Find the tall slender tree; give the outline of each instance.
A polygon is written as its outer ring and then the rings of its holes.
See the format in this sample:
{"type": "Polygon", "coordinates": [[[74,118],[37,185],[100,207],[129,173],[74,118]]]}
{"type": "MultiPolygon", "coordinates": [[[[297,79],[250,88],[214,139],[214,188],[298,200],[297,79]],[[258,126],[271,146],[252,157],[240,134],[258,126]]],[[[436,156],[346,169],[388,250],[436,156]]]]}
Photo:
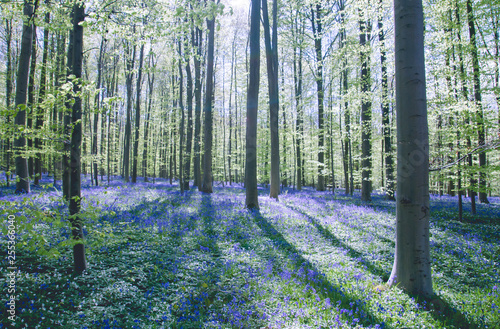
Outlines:
{"type": "Polygon", "coordinates": [[[277,0],[273,0],[272,17],[273,15],[272,32],[271,37],[267,0],[262,0],[263,23],[264,31],[267,66],[270,114],[270,131],[271,153],[270,192],[270,197],[278,200],[278,196],[280,191],[280,169],[279,138],[279,96],[278,73],[278,60],[277,9],[277,0]]]}
{"type": "Polygon", "coordinates": [[[294,89],[294,93],[296,112],[296,169],[296,185],[299,192],[302,188],[302,179],[303,175],[302,156],[303,126],[302,88],[303,78],[302,62],[303,56],[302,43],[303,39],[304,25],[302,21],[302,17],[297,8],[292,29],[292,33],[294,45],[293,54],[294,89]]]}
{"type": "MultiPolygon", "coordinates": [[[[6,103],[6,108],[11,110],[11,99],[13,86],[12,85],[13,75],[12,52],[12,36],[13,32],[12,19],[5,19],[5,25],[6,55],[7,59],[6,62],[6,83],[5,81],[6,93],[5,97],[6,103]]],[[[6,182],[8,188],[10,185],[10,177],[9,170],[10,172],[11,152],[11,139],[7,137],[4,142],[5,157],[6,167],[5,169],[6,173],[6,182]]],[[[7,115],[6,121],[8,125],[11,119],[11,115],[7,115]]]]}
{"type": "Polygon", "coordinates": [[[185,66],[186,74],[186,92],[187,114],[186,144],[185,150],[184,163],[183,165],[184,169],[184,190],[188,190],[190,189],[189,185],[191,172],[191,155],[193,135],[193,80],[191,68],[191,51],[188,45],[188,40],[186,40],[185,45],[185,50],[186,62],[185,66]]]}
{"type": "Polygon", "coordinates": [[[142,166],[144,181],[148,183],[148,155],[149,141],[150,121],[152,110],[153,98],[153,94],[155,78],[155,66],[156,68],[155,54],[151,51],[148,57],[148,73],[147,77],[148,83],[148,104],[146,113],[144,121],[144,133],[143,156],[142,166]]]}
{"type": "Polygon", "coordinates": [[[135,121],[134,132],[135,132],[133,148],[133,155],[132,178],[132,183],[137,183],[138,161],[138,151],[140,131],[141,105],[142,78],[144,57],[144,48],[146,44],[142,43],[140,48],[136,87],[135,121]]]}
{"type": "Polygon", "coordinates": [[[385,171],[385,176],[386,180],[385,189],[386,198],[390,200],[395,200],[394,193],[394,180],[393,167],[392,144],[390,118],[388,78],[387,65],[387,53],[385,47],[385,34],[383,25],[382,0],[379,0],[378,13],[378,36],[380,44],[381,82],[382,96],[381,94],[382,119],[384,140],[383,141],[384,149],[385,171]]]}
{"type": "Polygon", "coordinates": [[[392,272],[389,279],[389,285],[397,286],[413,294],[429,297],[433,295],[431,275],[429,237],[429,155],[426,90],[424,48],[424,30],[422,0],[394,0],[395,22],[395,54],[397,129],[398,146],[397,151],[396,237],[395,256],[392,272]]]}
{"type": "Polygon", "coordinates": [[[73,5],[73,16],[74,20],[73,25],[73,62],[72,60],[73,74],[78,82],[74,85],[74,89],[76,96],[74,102],[72,114],[72,122],[73,128],[71,136],[71,160],[70,164],[71,170],[71,181],[69,210],[72,232],[72,236],[75,241],[73,248],[74,262],[74,266],[75,272],[80,273],[87,268],[85,253],[85,248],[83,242],[83,219],[79,216],[81,205],[81,152],[82,130],[81,118],[82,114],[82,99],[78,94],[81,90],[82,67],[83,51],[83,25],[85,14],[84,3],[78,2],[73,5]]]}
{"type": "Polygon", "coordinates": [[[195,100],[195,114],[194,137],[194,145],[193,149],[194,155],[193,160],[194,182],[193,184],[198,187],[198,190],[201,191],[201,157],[200,153],[201,149],[201,112],[202,94],[201,61],[202,53],[203,33],[200,28],[197,27],[192,29],[191,34],[192,42],[196,52],[194,58],[195,80],[194,84],[195,86],[194,92],[195,100]]]}
{"type": "MultiPolygon", "coordinates": [[[[474,98],[476,107],[476,116],[478,132],[478,142],[479,146],[485,145],[485,128],[483,110],[480,77],[480,70],[476,37],[475,19],[473,9],[472,0],[467,0],[466,4],[471,50],[473,69],[474,98]]],[[[483,149],[479,154],[479,163],[480,167],[479,180],[479,201],[482,203],[489,203],[487,196],[486,171],[486,154],[483,149]]]]}
{"type": "Polygon", "coordinates": [[[371,23],[366,20],[365,14],[363,11],[367,8],[364,8],[359,11],[360,16],[359,25],[360,31],[359,38],[360,42],[361,74],[361,95],[362,99],[361,118],[361,139],[362,157],[361,162],[362,172],[361,197],[363,201],[370,201],[371,197],[372,183],[371,185],[372,162],[371,140],[372,124],[372,115],[370,95],[369,94],[371,82],[371,75],[369,59],[370,59],[369,50],[369,42],[371,38],[371,23]]]}
{"type": "Polygon", "coordinates": [[[15,123],[18,127],[14,141],[14,150],[17,154],[15,160],[17,180],[16,185],[16,193],[30,193],[30,188],[27,158],[24,155],[26,143],[26,139],[24,136],[24,130],[26,123],[26,110],[28,83],[33,35],[33,17],[34,7],[31,1],[25,0],[23,12],[23,28],[16,84],[15,104],[17,112],[15,118],[15,123]]]}
{"type": "MultiPolygon", "coordinates": [[[[204,150],[203,173],[202,192],[208,193],[212,193],[213,189],[212,184],[213,177],[212,170],[212,143],[213,137],[212,133],[213,125],[213,98],[214,92],[213,88],[214,80],[214,54],[215,32],[215,17],[216,13],[214,12],[211,17],[207,18],[208,39],[207,50],[206,88],[204,104],[204,150]]],[[[211,1],[215,4],[215,0],[211,1]]]]}
{"type": "Polygon", "coordinates": [[[250,31],[249,39],[250,47],[250,58],[249,75],[247,97],[247,115],[246,138],[245,182],[246,198],[245,204],[248,209],[259,209],[257,185],[257,123],[258,101],[260,74],[260,8],[261,0],[251,0],[250,31]]]}
{"type": "MultiPolygon", "coordinates": [[[[48,11],[45,15],[45,24],[43,38],[42,64],[41,68],[40,77],[40,91],[39,98],[43,100],[48,90],[47,75],[47,71],[49,47],[49,34],[50,14],[48,11]]],[[[42,142],[40,137],[36,137],[34,143],[36,153],[34,165],[34,184],[38,185],[41,178],[42,172],[42,142]]],[[[38,105],[37,107],[35,123],[35,130],[37,131],[41,129],[43,124],[43,109],[38,105]]]]}
{"type": "Polygon", "coordinates": [[[324,176],[325,167],[324,160],[324,98],[323,75],[323,54],[322,49],[323,21],[323,11],[321,1],[317,1],[315,5],[311,5],[311,18],[314,41],[316,58],[316,62],[315,77],[317,88],[318,114],[318,176],[317,191],[325,191],[324,176]]]}
{"type": "Polygon", "coordinates": [[[126,100],[126,118],[124,135],[123,158],[122,162],[123,164],[123,173],[125,181],[129,183],[130,175],[130,154],[131,132],[132,99],[134,70],[134,66],[136,54],[136,44],[132,45],[133,41],[124,40],[125,56],[125,65],[126,89],[127,93],[126,100]]]}

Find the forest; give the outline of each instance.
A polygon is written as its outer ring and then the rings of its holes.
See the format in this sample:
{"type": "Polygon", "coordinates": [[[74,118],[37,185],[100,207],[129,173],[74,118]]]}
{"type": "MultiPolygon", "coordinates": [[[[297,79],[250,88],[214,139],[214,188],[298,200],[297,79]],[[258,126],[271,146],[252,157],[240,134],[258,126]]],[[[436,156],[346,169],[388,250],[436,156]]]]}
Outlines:
{"type": "Polygon", "coordinates": [[[0,328],[500,328],[500,0],[1,0],[0,7],[0,251],[2,276],[0,328]]]}

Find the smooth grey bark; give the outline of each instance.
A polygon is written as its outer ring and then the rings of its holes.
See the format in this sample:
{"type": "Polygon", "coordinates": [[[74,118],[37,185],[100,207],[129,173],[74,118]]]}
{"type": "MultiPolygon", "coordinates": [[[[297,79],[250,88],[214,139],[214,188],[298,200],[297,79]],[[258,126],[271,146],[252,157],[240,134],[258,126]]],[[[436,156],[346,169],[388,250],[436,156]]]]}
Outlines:
{"type": "MultiPolygon", "coordinates": [[[[471,0],[467,0],[466,4],[468,21],[470,43],[471,45],[473,71],[474,99],[477,107],[476,112],[476,117],[478,133],[478,144],[480,146],[485,144],[485,129],[482,102],[481,86],[480,81],[480,72],[475,25],[475,20],[473,10],[473,5],[471,0]]],[[[485,173],[487,163],[486,160],[486,154],[484,150],[479,153],[479,164],[480,168],[479,177],[479,201],[482,203],[489,203],[487,196],[486,171],[485,173]]]]}
{"type": "MultiPolygon", "coordinates": [[[[34,10],[31,1],[25,0],[23,12],[23,30],[22,35],[18,69],[16,83],[15,106],[17,111],[15,118],[15,125],[24,130],[26,123],[26,109],[29,73],[30,69],[30,60],[32,48],[33,30],[32,16],[34,10]]],[[[26,143],[26,139],[20,129],[16,134],[13,146],[16,153],[15,162],[17,180],[16,185],[16,193],[30,193],[30,188],[27,158],[21,154],[25,151],[26,143]]]]}
{"type": "Polygon", "coordinates": [[[204,104],[204,150],[203,173],[202,192],[207,193],[213,193],[212,180],[212,160],[213,122],[213,114],[212,112],[214,87],[213,89],[214,73],[214,52],[215,30],[215,17],[211,17],[211,18],[207,20],[208,37],[207,52],[206,90],[204,104]]]}
{"type": "MultiPolygon", "coordinates": [[[[117,113],[112,110],[110,112],[108,125],[107,128],[107,133],[108,137],[107,144],[107,181],[109,186],[110,181],[111,171],[111,146],[114,142],[114,140],[118,140],[118,138],[115,139],[115,134],[111,132],[111,127],[114,121],[117,117],[117,113]]],[[[113,97],[118,91],[114,89],[118,88],[117,76],[118,66],[119,57],[115,55],[113,62],[113,70],[108,96],[113,97]]]]}
{"type": "Polygon", "coordinates": [[[362,99],[361,120],[361,139],[362,157],[361,162],[362,172],[361,199],[364,201],[371,201],[372,181],[371,183],[372,165],[371,137],[372,133],[372,115],[370,95],[369,94],[371,82],[371,71],[369,65],[369,51],[367,48],[367,43],[371,38],[371,23],[366,21],[364,14],[360,9],[360,19],[359,23],[360,31],[360,45],[361,49],[360,53],[361,63],[361,95],[362,99]]]}
{"type": "Polygon", "coordinates": [[[144,182],[148,182],[148,156],[149,140],[150,120],[152,109],[153,94],[153,90],[155,79],[155,74],[154,70],[156,66],[156,63],[154,59],[154,53],[150,53],[148,65],[149,65],[148,76],[148,104],[146,114],[144,121],[144,137],[142,167],[143,172],[144,182]]]}
{"type": "Polygon", "coordinates": [[[317,87],[318,115],[318,178],[317,191],[325,191],[324,176],[325,167],[324,162],[324,98],[323,75],[323,66],[322,43],[322,10],[321,3],[319,3],[311,7],[311,18],[315,49],[316,59],[316,65],[315,76],[317,87]]]}
{"type": "Polygon", "coordinates": [[[341,96],[345,99],[343,106],[344,106],[344,124],[346,133],[342,141],[343,159],[344,178],[345,194],[349,194],[351,190],[352,175],[349,177],[350,150],[351,138],[350,119],[349,104],[346,96],[349,88],[348,81],[347,50],[345,50],[346,46],[347,38],[345,24],[345,0],[339,0],[340,22],[340,28],[339,49],[342,50],[342,59],[344,68],[341,72],[340,81],[341,96]]]}
{"type": "Polygon", "coordinates": [[[193,135],[193,80],[190,61],[191,57],[190,51],[187,45],[185,46],[186,62],[185,68],[186,72],[186,86],[187,118],[186,141],[185,153],[184,160],[184,172],[183,176],[184,180],[184,190],[188,190],[190,189],[189,185],[191,172],[191,158],[193,135]]]}
{"type": "Polygon", "coordinates": [[[178,61],[179,87],[178,91],[179,93],[178,101],[181,118],[179,129],[179,184],[181,195],[184,193],[184,167],[183,169],[184,161],[184,143],[185,133],[184,129],[185,123],[185,116],[183,96],[184,92],[184,78],[182,64],[182,50],[181,41],[179,38],[178,42],[178,51],[179,57],[178,61]]]}
{"type": "MultiPolygon", "coordinates": [[[[82,131],[81,117],[82,115],[82,101],[80,96],[75,96],[72,114],[72,120],[73,130],[71,136],[71,151],[70,160],[71,176],[70,199],[69,208],[70,220],[72,231],[72,236],[76,243],[73,247],[74,265],[75,272],[80,273],[87,268],[85,253],[85,248],[83,242],[83,219],[79,216],[81,204],[81,153],[82,131]]],[[[82,78],[83,42],[83,26],[80,24],[84,21],[85,15],[84,3],[78,3],[73,6],[74,21],[73,26],[73,62],[72,60],[73,74],[77,80],[82,78]]],[[[81,89],[81,80],[74,85],[74,92],[78,95],[81,89]]]]}
{"type": "Polygon", "coordinates": [[[260,0],[251,0],[251,6],[250,29],[249,41],[250,45],[249,78],[247,96],[247,112],[246,141],[245,179],[246,198],[245,203],[246,207],[250,209],[259,209],[257,185],[257,124],[258,102],[260,75],[260,0]]]}
{"type": "Polygon", "coordinates": [[[201,64],[203,33],[201,29],[197,28],[192,30],[191,35],[193,41],[193,45],[196,51],[196,55],[194,57],[195,81],[195,88],[194,92],[195,100],[195,113],[194,136],[194,141],[193,150],[194,154],[193,161],[194,180],[193,185],[198,187],[198,190],[201,191],[201,158],[200,154],[201,148],[201,105],[202,101],[201,90],[202,92],[201,64]]]}
{"type": "MultiPolygon", "coordinates": [[[[463,99],[467,101],[469,100],[468,93],[469,95],[466,79],[466,75],[464,63],[462,41],[461,30],[456,28],[457,36],[459,67],[461,88],[463,99]]],[[[474,186],[475,182],[473,175],[469,173],[469,183],[468,193],[470,197],[471,201],[471,213],[476,215],[476,208],[475,191],[470,187],[474,186]]],[[[461,23],[458,0],[456,0],[454,9],[455,15],[455,22],[456,26],[461,26],[461,23]]],[[[468,149],[472,149],[472,143],[471,138],[469,134],[465,135],[466,141],[466,145],[468,149]]],[[[467,110],[464,121],[465,126],[470,124],[470,115],[467,110]]],[[[467,163],[470,168],[473,164],[471,153],[467,157],[467,163]]]]}
{"type": "MultiPolygon", "coordinates": [[[[229,125],[229,129],[228,152],[228,160],[227,158],[228,163],[229,185],[232,185],[232,161],[233,163],[232,156],[232,143],[233,129],[232,106],[233,84],[235,76],[235,68],[236,46],[236,33],[234,34],[231,50],[231,68],[230,79],[229,100],[228,109],[229,125]]],[[[235,101],[237,96],[235,95],[235,101]]],[[[234,132],[234,133],[236,137],[236,132],[234,132]]]]}
{"type": "Polygon", "coordinates": [[[124,135],[123,150],[123,173],[125,181],[129,183],[130,177],[130,154],[131,132],[131,118],[132,106],[133,78],[134,74],[133,72],[135,59],[136,49],[136,45],[134,45],[132,50],[130,43],[126,41],[124,47],[125,45],[125,64],[126,70],[125,74],[126,80],[126,89],[127,93],[126,100],[126,118],[124,135]]]}
{"type": "Polygon", "coordinates": [[[140,131],[141,104],[142,77],[144,56],[144,44],[143,42],[140,49],[139,60],[139,64],[137,76],[136,87],[136,94],[135,117],[135,123],[134,130],[135,132],[133,148],[133,156],[132,179],[132,183],[137,183],[138,161],[138,151],[140,131]]]}
{"type": "MultiPolygon", "coordinates": [[[[7,47],[6,52],[7,60],[6,67],[5,92],[5,101],[6,109],[11,109],[12,83],[13,76],[12,57],[12,19],[5,19],[5,42],[7,47]]],[[[5,177],[8,188],[10,185],[10,177],[13,175],[7,173],[10,172],[11,150],[11,138],[6,138],[4,142],[5,158],[5,177]]],[[[6,122],[7,120],[7,125],[10,125],[10,115],[7,115],[6,122]]]]}
{"type": "MultiPolygon", "coordinates": [[[[101,37],[101,41],[99,50],[99,54],[97,66],[97,75],[96,88],[98,92],[95,96],[95,104],[93,125],[92,136],[92,150],[91,152],[93,157],[92,161],[94,176],[94,182],[95,186],[99,186],[98,177],[98,165],[97,161],[98,139],[98,128],[99,114],[101,107],[101,86],[103,65],[103,61],[104,49],[106,41],[104,37],[101,37]]],[[[101,130],[101,135],[103,132],[101,130]]]]}
{"type": "Polygon", "coordinates": [[[385,47],[385,34],[383,26],[383,16],[381,10],[382,4],[382,0],[379,2],[378,25],[378,36],[381,47],[380,53],[381,73],[382,103],[381,101],[382,114],[383,136],[384,136],[383,143],[384,147],[385,173],[386,184],[385,189],[386,198],[390,200],[395,200],[394,191],[394,164],[392,150],[392,141],[390,120],[389,95],[388,81],[387,62],[387,53],[385,47]]]}
{"type": "MultiPolygon", "coordinates": [[[[39,98],[43,100],[44,99],[48,89],[47,80],[47,69],[49,41],[49,33],[50,13],[45,13],[45,24],[43,41],[42,64],[40,75],[40,91],[39,98]]],[[[38,185],[41,178],[42,172],[42,140],[38,137],[34,140],[34,145],[37,152],[36,153],[34,165],[34,184],[38,185]]],[[[37,131],[41,129],[43,125],[43,109],[38,105],[37,108],[35,123],[35,130],[37,131]]]]}
{"type": "MultiPolygon", "coordinates": [[[[12,53],[11,46],[12,48],[12,34],[13,30],[12,23],[12,19],[6,19],[5,22],[6,23],[5,30],[6,34],[5,38],[6,42],[6,55],[7,59],[6,64],[6,94],[5,98],[6,102],[6,109],[11,109],[11,96],[13,88],[12,83],[13,76],[12,53]]],[[[4,147],[5,152],[6,172],[6,184],[8,188],[10,185],[10,179],[11,175],[7,173],[10,172],[11,152],[11,139],[6,137],[4,147]]],[[[6,123],[10,125],[11,116],[7,114],[6,123]]]]}
{"type": "MultiPolygon", "coordinates": [[[[35,115],[35,109],[37,102],[35,92],[36,79],[35,74],[37,63],[37,53],[36,26],[33,22],[33,32],[31,57],[30,70],[28,84],[28,93],[27,108],[28,112],[27,119],[27,129],[33,129],[33,118],[35,115]]],[[[32,178],[34,174],[34,159],[32,155],[28,159],[28,175],[32,178]]],[[[27,139],[27,149],[32,151],[33,147],[33,140],[30,136],[27,139]]]]}
{"type": "Polygon", "coordinates": [[[396,236],[395,257],[392,272],[388,282],[392,286],[398,286],[409,293],[427,297],[433,296],[429,239],[429,153],[425,74],[423,9],[421,0],[395,0],[394,4],[395,20],[395,61],[397,128],[397,158],[396,229],[396,236]]]}
{"type": "Polygon", "coordinates": [[[271,154],[270,187],[270,197],[278,200],[278,196],[280,191],[280,165],[279,142],[279,95],[278,74],[277,21],[277,0],[273,0],[273,4],[272,13],[273,17],[272,30],[272,35],[271,37],[267,0],[262,0],[263,23],[265,44],[266,53],[269,96],[270,117],[270,132],[271,154]]]}

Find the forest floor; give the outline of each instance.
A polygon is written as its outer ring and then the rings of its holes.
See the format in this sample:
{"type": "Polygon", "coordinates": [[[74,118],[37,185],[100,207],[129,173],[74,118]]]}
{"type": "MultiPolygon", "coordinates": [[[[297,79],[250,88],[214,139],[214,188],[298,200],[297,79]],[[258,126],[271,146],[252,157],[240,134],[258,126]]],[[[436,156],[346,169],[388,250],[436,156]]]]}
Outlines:
{"type": "Polygon", "coordinates": [[[500,328],[500,198],[491,198],[489,205],[478,205],[478,216],[468,215],[470,204],[465,202],[465,221],[457,222],[457,198],[431,196],[431,248],[433,281],[436,297],[432,300],[419,300],[397,289],[384,286],[391,272],[394,252],[395,204],[374,193],[372,202],[364,204],[356,193],[354,197],[338,192],[317,192],[307,187],[300,192],[285,188],[278,202],[269,199],[267,189],[260,189],[260,212],[250,212],[244,208],[245,190],[239,185],[216,187],[210,196],[192,189],[182,197],[177,186],[166,182],[125,184],[117,179],[108,186],[92,187],[86,182],[82,191],[88,268],[81,276],[73,274],[66,205],[55,187],[37,188],[29,195],[12,196],[12,189],[0,188],[0,215],[3,221],[0,239],[0,256],[2,264],[2,281],[0,328],[375,328],[500,328]],[[16,236],[15,323],[8,319],[9,278],[8,273],[8,218],[15,218],[16,236]]]}

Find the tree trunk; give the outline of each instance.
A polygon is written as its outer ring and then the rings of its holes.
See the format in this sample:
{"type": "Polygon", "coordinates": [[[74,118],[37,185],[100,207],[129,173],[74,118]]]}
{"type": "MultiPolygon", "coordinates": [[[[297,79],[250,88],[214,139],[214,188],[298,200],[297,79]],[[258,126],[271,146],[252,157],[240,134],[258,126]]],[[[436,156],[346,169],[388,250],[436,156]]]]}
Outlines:
{"type": "Polygon", "coordinates": [[[270,26],[268,14],[267,0],[262,0],[263,22],[264,31],[267,66],[269,96],[270,116],[270,131],[271,153],[270,188],[270,197],[278,200],[278,196],[280,191],[280,169],[279,138],[279,96],[278,73],[277,29],[277,0],[273,0],[273,14],[272,39],[270,33],[270,26]]]}
{"type": "Polygon", "coordinates": [[[178,96],[179,104],[179,108],[181,116],[181,120],[179,128],[179,185],[181,194],[185,193],[184,192],[184,178],[183,176],[184,172],[183,168],[184,160],[183,156],[184,138],[185,134],[184,130],[185,120],[185,116],[183,99],[183,95],[184,79],[182,65],[182,51],[181,42],[179,38],[178,43],[178,49],[179,57],[178,61],[179,83],[179,98],[178,96]]]}
{"type": "Polygon", "coordinates": [[[201,91],[202,86],[201,83],[201,64],[200,59],[202,55],[202,44],[203,38],[202,29],[197,28],[192,31],[192,35],[193,44],[196,50],[196,56],[194,56],[195,80],[195,116],[194,139],[194,161],[193,165],[194,173],[194,185],[198,187],[200,192],[202,187],[201,182],[200,152],[201,150],[201,104],[202,100],[201,91]]]}
{"type": "Polygon", "coordinates": [[[148,82],[148,105],[146,114],[144,122],[144,138],[142,166],[144,182],[148,182],[148,147],[149,143],[148,139],[149,137],[150,121],[152,109],[153,91],[155,76],[154,70],[156,66],[156,62],[154,60],[154,55],[155,54],[151,53],[149,59],[148,82]]]}
{"type": "Polygon", "coordinates": [[[347,53],[346,45],[347,39],[345,25],[345,0],[340,0],[339,5],[339,9],[341,13],[341,26],[339,42],[339,48],[342,49],[342,57],[344,68],[341,72],[341,86],[340,86],[344,100],[344,122],[346,134],[342,141],[343,155],[344,181],[345,189],[345,194],[352,194],[351,182],[353,181],[352,176],[349,175],[351,166],[350,165],[350,148],[351,140],[350,119],[349,104],[347,100],[347,94],[349,86],[348,83],[348,76],[347,53]]]}
{"type": "Polygon", "coordinates": [[[311,7],[312,20],[312,28],[314,36],[316,59],[316,65],[315,76],[317,87],[318,113],[318,178],[317,191],[325,191],[324,176],[324,172],[325,168],[324,163],[324,106],[323,69],[322,40],[322,12],[321,3],[316,3],[315,8],[311,7]]]}
{"type": "Polygon", "coordinates": [[[23,154],[25,151],[26,141],[23,130],[26,124],[26,107],[28,83],[33,35],[33,22],[32,24],[33,7],[30,1],[25,0],[23,12],[24,16],[24,20],[18,69],[16,83],[15,105],[18,111],[15,117],[15,124],[19,127],[14,140],[14,150],[16,153],[15,163],[17,180],[16,185],[16,193],[30,193],[30,188],[27,158],[23,154]]]}
{"type": "Polygon", "coordinates": [[[381,11],[382,4],[382,0],[379,3],[378,26],[379,31],[378,36],[381,46],[381,57],[380,55],[382,81],[381,85],[382,89],[382,114],[383,134],[384,138],[383,140],[385,159],[385,176],[386,180],[385,189],[386,198],[390,200],[395,200],[394,191],[394,174],[392,148],[392,142],[389,107],[389,98],[387,64],[387,58],[385,46],[385,33],[383,27],[383,15],[381,11]]]}
{"type": "MultiPolygon", "coordinates": [[[[467,15],[468,19],[469,33],[472,55],[474,89],[474,97],[476,105],[476,118],[478,130],[478,145],[481,146],[485,144],[485,129],[483,112],[480,79],[480,71],[476,38],[475,21],[472,4],[472,0],[467,0],[467,15]]],[[[479,179],[479,201],[482,203],[489,203],[487,196],[486,171],[486,154],[484,150],[479,153],[480,178],[479,179]]]]}
{"type": "MultiPolygon", "coordinates": [[[[184,190],[188,191],[190,188],[189,184],[190,180],[191,168],[191,157],[193,134],[193,82],[190,59],[190,55],[187,58],[186,67],[185,65],[187,83],[186,87],[187,107],[187,117],[186,146],[184,159],[184,190]]],[[[185,46],[186,50],[185,51],[186,54],[190,54],[190,51],[188,50],[188,46],[185,46]]]]}
{"type": "MultiPolygon", "coordinates": [[[[106,39],[103,36],[101,39],[97,68],[97,80],[96,85],[97,93],[95,97],[94,116],[92,136],[92,166],[93,164],[95,186],[99,186],[97,171],[98,173],[97,153],[98,147],[97,143],[98,139],[98,123],[101,105],[100,101],[101,89],[102,72],[103,62],[103,56],[106,39]]],[[[103,133],[101,130],[101,134],[103,133]]]]}
{"type": "MultiPolygon", "coordinates": [[[[68,203],[70,199],[71,172],[70,165],[70,152],[71,146],[69,142],[71,133],[70,127],[71,123],[71,106],[72,95],[68,94],[66,96],[65,110],[59,109],[59,124],[63,124],[63,132],[64,140],[66,141],[62,147],[63,151],[62,159],[62,183],[63,197],[68,203]]],[[[70,81],[69,77],[73,72],[73,48],[74,38],[73,36],[74,30],[72,29],[69,36],[69,42],[66,56],[66,64],[64,61],[64,54],[66,38],[64,37],[58,39],[57,54],[57,68],[56,86],[58,87],[64,76],[68,82],[70,81]]],[[[56,180],[56,166],[59,162],[54,162],[54,183],[56,180]]],[[[54,121],[57,121],[57,107],[54,107],[54,121]]],[[[73,25],[73,16],[71,16],[72,22],[73,25]]]]}
{"type": "MultiPolygon", "coordinates": [[[[12,44],[12,33],[13,29],[12,24],[12,20],[6,19],[6,25],[5,29],[6,33],[6,54],[7,58],[6,65],[6,109],[9,110],[11,109],[11,96],[13,88],[12,85],[13,71],[12,56],[12,52],[11,48],[12,44]]],[[[6,184],[8,188],[10,185],[10,180],[11,174],[9,174],[10,170],[11,154],[11,139],[6,137],[5,144],[6,178],[6,184]]],[[[10,125],[11,116],[7,114],[6,123],[10,125]]]]}
{"type": "MultiPolygon", "coordinates": [[[[39,98],[43,101],[48,90],[47,77],[47,72],[49,40],[49,30],[48,26],[50,22],[50,13],[45,13],[45,22],[46,26],[44,29],[42,64],[40,75],[40,91],[39,98]]],[[[38,185],[41,178],[42,172],[42,144],[41,139],[37,137],[35,140],[34,145],[37,152],[35,157],[34,168],[34,184],[38,185]]],[[[35,125],[35,130],[38,131],[42,128],[43,124],[43,109],[39,106],[37,106],[36,118],[35,125]]]]}
{"type": "MultiPolygon", "coordinates": [[[[462,88],[462,94],[465,101],[468,101],[468,90],[467,86],[463,55],[462,45],[462,41],[460,29],[457,29],[458,49],[460,77],[460,80],[462,88]]],[[[468,191],[468,193],[471,199],[471,212],[474,216],[476,213],[476,205],[475,194],[474,190],[475,180],[472,173],[469,178],[470,185],[468,191]]],[[[458,0],[455,3],[455,12],[456,26],[461,26],[460,13],[459,14],[458,0]]],[[[468,149],[472,149],[472,143],[471,138],[469,134],[467,134],[466,139],[466,145],[468,149]]],[[[465,118],[464,122],[466,126],[470,125],[469,113],[468,110],[465,114],[465,118]]],[[[471,154],[469,154],[466,161],[471,169],[473,163],[471,154]]]]}
{"type": "Polygon", "coordinates": [[[143,63],[144,55],[144,43],[142,43],[140,50],[139,61],[139,65],[137,78],[136,85],[136,97],[135,126],[134,128],[135,132],[133,150],[133,158],[132,179],[132,183],[137,183],[138,161],[138,151],[140,131],[140,124],[141,102],[141,95],[143,63]]]}
{"type": "MultiPolygon", "coordinates": [[[[73,239],[78,243],[73,246],[74,262],[74,268],[77,273],[80,273],[86,269],[86,265],[85,248],[83,242],[83,226],[82,219],[79,215],[81,204],[81,152],[82,130],[81,117],[82,113],[81,106],[82,102],[80,96],[77,96],[73,105],[72,120],[73,130],[71,136],[71,160],[70,164],[71,170],[71,182],[69,212],[73,239]]],[[[85,13],[84,4],[75,4],[73,8],[74,17],[73,30],[74,41],[73,42],[73,62],[72,60],[73,73],[76,79],[81,79],[82,75],[83,43],[83,26],[80,24],[84,21],[85,13]]],[[[75,93],[79,93],[81,89],[81,83],[79,82],[73,86],[75,93]]]]}
{"type": "Polygon", "coordinates": [[[257,126],[258,100],[260,76],[260,0],[251,0],[251,7],[250,30],[249,40],[250,44],[250,58],[249,77],[247,97],[247,115],[246,140],[245,182],[246,196],[245,204],[248,209],[259,209],[257,183],[257,126]]]}
{"type": "Polygon", "coordinates": [[[361,161],[362,171],[361,199],[364,201],[371,201],[371,194],[372,186],[371,182],[372,164],[371,139],[372,119],[370,95],[369,94],[371,82],[369,62],[369,50],[366,48],[371,46],[366,44],[371,38],[371,23],[366,21],[363,14],[360,9],[360,20],[359,24],[360,28],[360,44],[361,50],[360,54],[361,62],[361,95],[362,99],[361,120],[362,157],[361,161]]]}
{"type": "MultiPolygon", "coordinates": [[[[232,106],[233,84],[233,77],[236,84],[234,72],[235,68],[236,46],[236,33],[233,38],[232,46],[231,51],[231,68],[230,79],[229,102],[228,114],[229,120],[229,129],[228,152],[228,161],[229,185],[232,185],[232,141],[233,131],[232,110],[232,106]]],[[[235,100],[237,96],[235,93],[235,100]]],[[[236,131],[235,136],[236,138],[236,131]]]]}
{"type": "Polygon", "coordinates": [[[130,176],[130,153],[131,131],[131,119],[132,105],[133,73],[135,58],[136,48],[135,44],[131,50],[130,42],[125,41],[125,52],[126,70],[125,74],[126,78],[126,87],[127,93],[126,118],[124,135],[123,160],[123,173],[125,182],[129,182],[130,176]]]}
{"type": "Polygon", "coordinates": [[[215,16],[207,20],[208,37],[206,83],[206,88],[204,106],[204,150],[203,173],[202,192],[207,193],[212,193],[212,146],[213,112],[212,114],[213,98],[214,60],[215,23],[215,16]]]}
{"type": "MultiPolygon", "coordinates": [[[[35,115],[35,109],[37,102],[35,99],[35,87],[36,83],[35,78],[35,74],[37,59],[36,53],[37,49],[36,30],[36,26],[37,25],[33,24],[33,32],[31,57],[30,70],[28,85],[28,95],[27,108],[28,112],[27,121],[27,129],[33,129],[33,118],[35,115]]],[[[28,159],[28,173],[30,178],[33,178],[34,174],[34,159],[32,155],[28,159]]],[[[31,151],[33,148],[33,140],[30,136],[27,139],[27,149],[31,151]]]]}
{"type": "Polygon", "coordinates": [[[396,235],[395,258],[391,275],[388,283],[392,286],[398,286],[409,293],[429,297],[433,296],[430,261],[429,232],[429,155],[425,77],[423,8],[421,0],[395,0],[394,6],[395,14],[395,56],[397,127],[398,142],[397,181],[396,235]]]}

